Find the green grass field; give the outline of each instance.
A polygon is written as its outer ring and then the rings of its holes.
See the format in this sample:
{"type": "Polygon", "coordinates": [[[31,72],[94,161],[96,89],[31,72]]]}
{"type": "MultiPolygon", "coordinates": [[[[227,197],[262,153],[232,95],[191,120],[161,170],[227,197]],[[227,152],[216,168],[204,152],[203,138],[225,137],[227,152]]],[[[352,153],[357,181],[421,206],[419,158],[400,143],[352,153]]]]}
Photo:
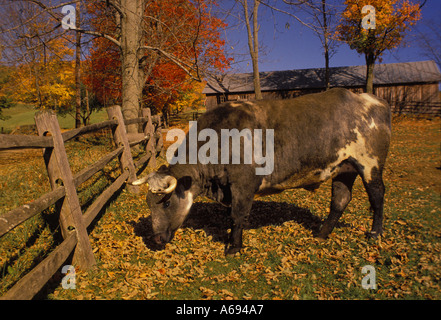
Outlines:
{"type": "MultiPolygon", "coordinates": [[[[19,103],[11,108],[2,110],[3,115],[9,117],[7,120],[0,120],[0,131],[3,127],[3,131],[7,133],[12,131],[18,127],[24,125],[31,125],[35,124],[34,120],[34,116],[37,111],[33,106],[27,104],[19,103]]],[[[58,116],[58,120],[60,124],[61,129],[69,129],[74,128],[75,124],[74,118],[69,115],[64,116],[66,117],[58,116]]],[[[105,110],[100,111],[92,114],[91,119],[91,123],[95,123],[107,120],[107,114],[105,110]]]]}
{"type": "MultiPolygon", "coordinates": [[[[60,283],[63,275],[58,272],[38,298],[43,299],[304,299],[441,299],[441,158],[439,146],[441,139],[441,119],[424,119],[402,118],[394,121],[392,144],[384,177],[387,190],[385,208],[384,237],[377,240],[367,240],[364,233],[371,228],[372,218],[366,194],[359,177],[354,186],[353,198],[337,227],[327,241],[321,242],[313,237],[312,231],[327,214],[330,200],[330,183],[325,183],[315,194],[299,189],[256,199],[250,217],[250,226],[244,232],[244,251],[233,257],[224,257],[224,245],[230,220],[221,206],[204,198],[197,199],[187,220],[164,250],[155,251],[149,239],[152,231],[150,213],[145,201],[147,189],[144,185],[139,196],[124,191],[109,205],[99,221],[90,230],[90,240],[98,264],[88,272],[80,271],[76,272],[76,290],[63,289],[60,283]],[[374,266],[377,289],[363,289],[362,281],[365,276],[361,269],[367,265],[374,266]]],[[[33,266],[44,258],[60,239],[53,207],[0,239],[0,296],[33,266]]],[[[39,196],[50,189],[41,153],[30,153],[25,157],[16,156],[11,163],[0,163],[0,214],[39,196]]],[[[111,146],[106,139],[89,137],[68,144],[67,149],[73,171],[77,172],[104,154],[111,146]]],[[[80,198],[84,209],[118,174],[109,166],[80,189],[80,198]]]]}

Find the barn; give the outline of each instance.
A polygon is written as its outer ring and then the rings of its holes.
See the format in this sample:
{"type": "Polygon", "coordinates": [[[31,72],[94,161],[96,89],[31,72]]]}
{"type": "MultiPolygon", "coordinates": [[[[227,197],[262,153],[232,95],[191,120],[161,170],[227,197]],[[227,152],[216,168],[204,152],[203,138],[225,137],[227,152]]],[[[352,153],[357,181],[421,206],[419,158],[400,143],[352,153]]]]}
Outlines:
{"type": "MultiPolygon", "coordinates": [[[[441,76],[440,70],[434,61],[421,61],[415,62],[384,64],[376,65],[374,71],[374,94],[388,101],[394,113],[408,113],[441,115],[441,105],[439,87],[441,76]]],[[[261,91],[264,99],[282,99],[295,97],[305,94],[325,91],[325,69],[321,68],[265,72],[261,72],[261,91]]],[[[208,110],[225,101],[250,100],[254,99],[253,73],[244,73],[242,74],[228,74],[208,80],[203,92],[206,98],[205,105],[208,110]]],[[[351,66],[347,67],[336,67],[330,68],[330,87],[343,87],[355,92],[363,92],[365,84],[366,66],[351,66]]]]}

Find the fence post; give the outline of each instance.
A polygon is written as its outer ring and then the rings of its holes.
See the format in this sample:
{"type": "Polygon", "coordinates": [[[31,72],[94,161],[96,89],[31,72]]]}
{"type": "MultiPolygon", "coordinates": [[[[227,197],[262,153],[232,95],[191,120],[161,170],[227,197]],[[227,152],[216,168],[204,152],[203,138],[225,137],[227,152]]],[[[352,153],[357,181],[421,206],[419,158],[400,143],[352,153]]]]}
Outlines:
{"type": "Polygon", "coordinates": [[[144,135],[149,135],[149,139],[146,148],[146,152],[151,154],[151,156],[148,162],[147,166],[151,168],[156,168],[156,148],[155,129],[152,122],[151,109],[149,108],[143,108],[142,111],[142,117],[148,117],[148,121],[145,124],[143,132],[144,132],[144,135]]]}
{"type": "Polygon", "coordinates": [[[156,149],[155,157],[159,155],[162,156],[165,154],[165,151],[163,147],[163,141],[162,130],[161,117],[160,115],[156,115],[158,122],[155,133],[156,149]]]}
{"type": "Polygon", "coordinates": [[[57,118],[54,112],[50,111],[42,111],[35,114],[35,121],[39,135],[42,136],[51,135],[53,140],[54,147],[45,148],[43,155],[52,189],[56,189],[60,184],[64,185],[66,194],[65,197],[57,202],[56,206],[60,215],[59,219],[63,238],[66,239],[73,228],[76,232],[77,242],[73,258],[73,263],[86,270],[96,263],[89,240],[86,227],[84,224],[82,213],[71,170],[69,164],[61,132],[57,118]]]}
{"type": "MultiPolygon", "coordinates": [[[[129,143],[128,139],[125,125],[120,106],[115,105],[108,108],[107,109],[108,116],[110,120],[114,119],[118,121],[118,125],[113,130],[113,135],[115,143],[118,147],[122,146],[125,148],[119,158],[122,171],[127,169],[129,173],[128,182],[132,182],[136,180],[136,172],[132,157],[129,143]]],[[[127,184],[127,188],[129,192],[134,193],[139,193],[139,186],[135,186],[127,184]]]]}

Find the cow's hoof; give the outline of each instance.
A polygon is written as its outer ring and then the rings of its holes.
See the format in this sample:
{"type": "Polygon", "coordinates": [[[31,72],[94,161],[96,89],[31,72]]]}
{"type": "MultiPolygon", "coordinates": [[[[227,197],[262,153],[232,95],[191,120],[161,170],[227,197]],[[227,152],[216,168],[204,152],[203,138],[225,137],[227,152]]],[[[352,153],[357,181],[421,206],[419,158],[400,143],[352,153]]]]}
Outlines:
{"type": "Polygon", "coordinates": [[[330,234],[327,233],[320,232],[317,234],[315,234],[315,239],[316,239],[321,242],[326,241],[328,239],[328,235],[330,234]]]}
{"type": "Polygon", "coordinates": [[[372,231],[370,232],[366,232],[366,237],[369,239],[377,239],[383,234],[380,232],[372,231]]]}
{"type": "Polygon", "coordinates": [[[314,238],[320,242],[325,242],[327,239],[327,237],[317,236],[318,237],[314,238]]]}
{"type": "Polygon", "coordinates": [[[239,252],[239,254],[242,248],[240,247],[228,247],[230,248],[226,248],[225,252],[225,256],[229,256],[231,257],[235,255],[235,254],[239,252]]]}

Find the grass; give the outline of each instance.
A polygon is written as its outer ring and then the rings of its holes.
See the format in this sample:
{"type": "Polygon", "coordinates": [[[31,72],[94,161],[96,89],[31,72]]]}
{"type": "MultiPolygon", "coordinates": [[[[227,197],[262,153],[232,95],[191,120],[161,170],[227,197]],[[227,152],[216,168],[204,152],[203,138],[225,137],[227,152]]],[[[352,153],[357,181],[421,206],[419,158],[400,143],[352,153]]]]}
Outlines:
{"type": "MultiPolygon", "coordinates": [[[[18,103],[13,107],[9,108],[2,111],[4,116],[9,118],[5,120],[0,120],[0,128],[3,128],[4,132],[10,132],[16,129],[17,127],[25,125],[31,125],[35,124],[34,120],[34,116],[37,110],[32,105],[20,103],[18,103]]],[[[69,115],[64,116],[66,117],[58,116],[58,120],[60,124],[61,129],[70,129],[75,127],[75,121],[73,117],[69,115]]],[[[96,113],[92,113],[91,120],[91,124],[107,120],[108,119],[107,114],[105,110],[102,110],[96,113]]]]}
{"type": "MultiPolygon", "coordinates": [[[[398,118],[393,122],[393,138],[385,174],[386,193],[384,236],[378,240],[367,240],[364,233],[371,228],[372,219],[366,194],[359,177],[354,186],[353,199],[330,238],[323,243],[312,237],[312,231],[327,214],[330,198],[330,183],[325,183],[315,194],[300,189],[257,199],[253,205],[249,228],[244,231],[245,250],[234,257],[224,257],[224,243],[230,221],[221,206],[205,198],[198,198],[182,228],[178,230],[173,241],[160,251],[155,251],[150,242],[151,226],[150,212],[145,203],[146,188],[142,187],[139,196],[124,191],[109,205],[101,218],[90,231],[90,240],[98,264],[90,271],[77,271],[76,290],[65,290],[60,286],[62,274],[57,272],[48,288],[38,297],[52,299],[336,299],[441,299],[441,196],[441,158],[439,146],[441,139],[441,119],[398,118]],[[375,267],[377,290],[364,290],[361,285],[364,275],[361,271],[366,264],[375,267]]],[[[24,224],[0,240],[0,295],[33,265],[44,257],[57,242],[57,230],[51,229],[48,218],[54,212],[49,212],[28,224],[24,224]]],[[[0,214],[39,195],[49,188],[42,159],[27,157],[25,161],[18,159],[15,164],[0,164],[1,208],[0,214]]],[[[107,143],[86,139],[73,144],[67,149],[75,172],[85,166],[84,160],[92,161],[111,148],[107,143]]],[[[108,167],[105,172],[94,180],[95,189],[83,185],[81,202],[85,205],[117,175],[108,167]]]]}
{"type": "MultiPolygon", "coordinates": [[[[18,280],[32,268],[45,258],[62,239],[58,225],[58,219],[54,205],[46,210],[23,223],[12,231],[0,238],[0,296],[9,287],[18,280]]],[[[9,151],[4,158],[0,152],[0,215],[39,197],[50,190],[50,186],[42,155],[41,150],[27,150],[14,153],[9,151]]],[[[67,144],[67,151],[71,168],[74,174],[97,160],[110,150],[110,139],[87,137],[67,144]]],[[[91,203],[114,179],[117,173],[112,167],[116,167],[116,159],[101,172],[96,174],[77,189],[83,213],[91,203]]]]}

